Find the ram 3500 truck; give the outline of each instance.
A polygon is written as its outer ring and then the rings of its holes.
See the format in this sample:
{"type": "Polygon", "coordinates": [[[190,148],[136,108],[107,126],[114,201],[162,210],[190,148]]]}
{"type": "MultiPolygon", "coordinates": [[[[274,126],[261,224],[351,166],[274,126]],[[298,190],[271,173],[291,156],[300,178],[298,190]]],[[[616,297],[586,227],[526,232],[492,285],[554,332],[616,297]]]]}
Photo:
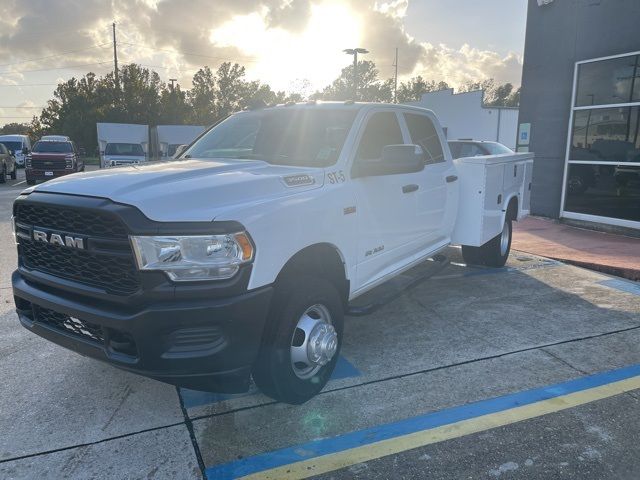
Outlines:
{"type": "Polygon", "coordinates": [[[18,318],[26,328],[62,346],[140,374],[185,387],[222,392],[247,391],[251,377],[264,393],[284,402],[302,403],[319,392],[331,376],[341,347],[345,312],[350,312],[356,298],[423,261],[436,258],[450,243],[461,244],[468,263],[503,266],[510,251],[512,222],[528,214],[532,155],[509,154],[453,160],[435,114],[420,108],[379,104],[346,103],[288,105],[236,113],[204,134],[176,161],[73,175],[25,190],[15,202],[13,217],[20,264],[12,279],[18,318]]]}

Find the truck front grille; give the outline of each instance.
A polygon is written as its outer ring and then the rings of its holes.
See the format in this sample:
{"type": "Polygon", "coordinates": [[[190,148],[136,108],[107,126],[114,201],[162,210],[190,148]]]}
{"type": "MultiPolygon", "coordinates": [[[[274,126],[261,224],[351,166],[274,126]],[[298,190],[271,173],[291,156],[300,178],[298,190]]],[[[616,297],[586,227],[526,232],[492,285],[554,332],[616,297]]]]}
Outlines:
{"type": "Polygon", "coordinates": [[[31,158],[31,168],[38,170],[64,170],[66,167],[66,158],[31,158]]]}
{"type": "Polygon", "coordinates": [[[16,205],[15,215],[16,229],[19,239],[19,255],[21,265],[26,268],[103,290],[112,295],[131,295],[141,288],[139,276],[128,239],[126,228],[117,218],[108,214],[24,203],[16,205]],[[40,229],[52,230],[86,238],[85,249],[71,248],[33,240],[32,229],[40,229]]]}
{"type": "Polygon", "coordinates": [[[71,232],[90,236],[127,239],[127,231],[124,225],[116,218],[107,214],[51,206],[28,204],[17,204],[15,215],[17,220],[26,225],[44,227],[65,232],[71,232]]]}

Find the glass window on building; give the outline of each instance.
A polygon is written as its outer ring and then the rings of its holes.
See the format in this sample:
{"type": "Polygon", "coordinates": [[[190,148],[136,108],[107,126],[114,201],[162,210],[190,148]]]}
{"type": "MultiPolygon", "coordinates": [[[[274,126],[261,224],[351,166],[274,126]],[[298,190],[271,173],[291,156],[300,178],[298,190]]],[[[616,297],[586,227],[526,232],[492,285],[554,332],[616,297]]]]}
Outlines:
{"type": "Polygon", "coordinates": [[[577,90],[575,106],[606,105],[640,101],[640,85],[637,78],[640,74],[639,55],[633,55],[607,60],[582,64],[578,68],[577,90]]]}
{"type": "Polygon", "coordinates": [[[636,53],[627,56],[599,61],[590,61],[579,64],[577,71],[576,88],[569,144],[563,216],[568,217],[640,228],[640,58],[636,53]]]}

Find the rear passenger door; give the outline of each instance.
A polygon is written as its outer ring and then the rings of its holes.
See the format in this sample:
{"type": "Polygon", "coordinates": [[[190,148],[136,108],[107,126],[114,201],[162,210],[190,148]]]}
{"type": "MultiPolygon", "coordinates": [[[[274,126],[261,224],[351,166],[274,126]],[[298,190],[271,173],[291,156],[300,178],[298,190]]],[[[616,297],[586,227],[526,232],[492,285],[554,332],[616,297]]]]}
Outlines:
{"type": "Polygon", "coordinates": [[[420,187],[415,196],[415,224],[421,238],[421,244],[424,249],[438,248],[442,244],[449,243],[455,222],[455,217],[457,212],[458,190],[458,181],[455,168],[450,160],[446,158],[442,147],[444,140],[443,132],[439,132],[432,118],[426,113],[406,111],[402,114],[410,139],[410,143],[418,145],[423,149],[425,168],[420,174],[420,187]]]}

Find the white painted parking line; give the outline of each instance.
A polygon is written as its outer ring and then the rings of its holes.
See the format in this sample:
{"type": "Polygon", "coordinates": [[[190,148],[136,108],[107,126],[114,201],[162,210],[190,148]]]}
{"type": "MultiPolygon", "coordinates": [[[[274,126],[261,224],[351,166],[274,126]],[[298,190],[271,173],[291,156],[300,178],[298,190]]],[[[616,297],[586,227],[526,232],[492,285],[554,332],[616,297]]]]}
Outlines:
{"type": "Polygon", "coordinates": [[[26,182],[26,180],[24,180],[22,181],[14,184],[11,186],[17,186],[22,184],[26,182]]]}

